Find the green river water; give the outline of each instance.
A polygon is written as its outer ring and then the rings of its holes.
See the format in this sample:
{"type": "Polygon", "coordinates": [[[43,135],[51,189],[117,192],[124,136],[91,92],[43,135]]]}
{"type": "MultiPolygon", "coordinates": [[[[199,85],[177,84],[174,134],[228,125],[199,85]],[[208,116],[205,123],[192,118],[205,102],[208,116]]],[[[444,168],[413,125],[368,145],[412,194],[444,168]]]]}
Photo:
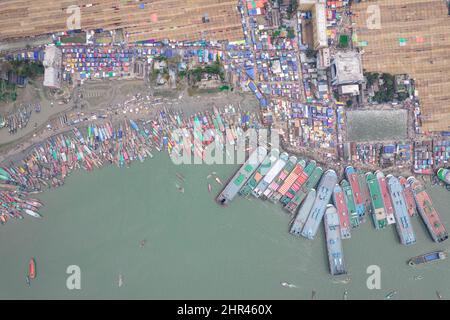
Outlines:
{"type": "MultiPolygon", "coordinates": [[[[176,166],[163,154],[157,154],[154,158],[123,169],[109,166],[90,173],[78,171],[69,177],[64,187],[39,195],[45,204],[41,212],[45,217],[41,220],[26,217],[23,221],[11,221],[0,227],[0,299],[84,299],[91,298],[108,299],[310,299],[312,290],[316,290],[318,299],[342,299],[343,293],[347,289],[349,299],[383,299],[389,291],[398,290],[395,299],[436,299],[436,289],[446,298],[450,297],[450,260],[418,268],[412,268],[406,265],[407,258],[436,249],[446,249],[450,242],[438,245],[432,242],[419,218],[413,218],[418,243],[411,247],[400,246],[394,226],[376,232],[370,220],[352,233],[352,238],[344,241],[344,252],[351,280],[348,284],[338,283],[329,275],[323,227],[314,241],[292,237],[287,231],[290,218],[276,205],[254,199],[236,198],[228,208],[221,208],[213,201],[221,187],[210,178],[213,192],[208,193],[206,176],[215,170],[224,182],[238,169],[236,165],[194,165],[176,166]],[[66,268],[75,264],[81,268],[81,290],[68,290],[66,286],[66,268]],[[366,285],[368,265],[378,265],[381,269],[381,289],[369,290],[366,285]],[[25,279],[29,257],[36,257],[37,277],[28,288],[25,279]],[[176,171],[185,175],[185,194],[179,193],[176,187],[176,171]],[[297,288],[285,288],[279,284],[284,281],[295,284],[297,288]],[[123,287],[118,287],[118,275],[123,274],[123,287]],[[143,249],[139,244],[142,239],[147,239],[143,249]],[[424,276],[422,280],[413,280],[418,275],[424,276]]],[[[450,227],[449,193],[440,187],[430,187],[429,191],[447,226],[450,227]]]]}

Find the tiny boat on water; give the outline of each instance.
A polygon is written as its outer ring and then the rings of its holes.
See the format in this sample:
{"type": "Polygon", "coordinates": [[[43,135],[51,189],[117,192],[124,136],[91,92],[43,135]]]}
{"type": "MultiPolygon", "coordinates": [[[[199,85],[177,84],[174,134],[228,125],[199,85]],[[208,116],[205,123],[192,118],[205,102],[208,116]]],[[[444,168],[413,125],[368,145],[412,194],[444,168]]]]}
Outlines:
{"type": "Polygon", "coordinates": [[[42,218],[42,216],[38,213],[29,209],[24,209],[25,213],[27,213],[27,214],[36,218],[42,218]]]}
{"type": "Polygon", "coordinates": [[[34,258],[32,258],[29,260],[28,271],[28,278],[31,279],[31,280],[36,278],[36,263],[34,258]]]}
{"type": "Polygon", "coordinates": [[[208,183],[208,192],[211,192],[212,189],[211,184],[208,183]]]}
{"type": "Polygon", "coordinates": [[[215,177],[216,182],[221,185],[223,185],[221,181],[218,177],[215,177]]]}
{"type": "Polygon", "coordinates": [[[336,284],[347,284],[351,281],[350,277],[346,277],[341,279],[335,280],[333,280],[333,283],[336,284]]]}
{"type": "Polygon", "coordinates": [[[182,174],[177,172],[176,175],[181,181],[184,181],[185,178],[184,177],[182,174]]]}
{"type": "Polygon", "coordinates": [[[397,293],[398,292],[394,290],[394,291],[389,292],[385,297],[386,300],[389,300],[394,297],[397,293]]]}
{"type": "Polygon", "coordinates": [[[184,188],[178,184],[177,183],[175,184],[177,189],[180,193],[184,193],[184,188]]]}
{"type": "Polygon", "coordinates": [[[436,261],[443,260],[447,258],[447,253],[443,251],[435,251],[428,253],[424,254],[411,258],[408,262],[409,266],[413,266],[421,264],[425,264],[436,261]]]}
{"type": "Polygon", "coordinates": [[[293,284],[291,284],[287,282],[281,282],[281,284],[283,287],[292,288],[297,288],[297,286],[293,284]]]}
{"type": "Polygon", "coordinates": [[[348,296],[348,292],[349,291],[345,290],[343,296],[343,300],[347,300],[348,296]]]}

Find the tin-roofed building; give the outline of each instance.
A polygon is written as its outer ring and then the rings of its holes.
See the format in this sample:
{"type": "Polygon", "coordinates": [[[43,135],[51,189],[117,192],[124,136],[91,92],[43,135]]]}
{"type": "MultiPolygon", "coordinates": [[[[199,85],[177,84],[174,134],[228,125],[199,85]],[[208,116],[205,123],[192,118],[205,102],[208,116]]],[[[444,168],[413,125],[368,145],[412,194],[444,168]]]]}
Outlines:
{"type": "Polygon", "coordinates": [[[43,64],[45,68],[44,77],[44,86],[55,88],[61,88],[62,70],[62,54],[61,50],[54,45],[48,45],[45,50],[45,52],[43,64]]]}

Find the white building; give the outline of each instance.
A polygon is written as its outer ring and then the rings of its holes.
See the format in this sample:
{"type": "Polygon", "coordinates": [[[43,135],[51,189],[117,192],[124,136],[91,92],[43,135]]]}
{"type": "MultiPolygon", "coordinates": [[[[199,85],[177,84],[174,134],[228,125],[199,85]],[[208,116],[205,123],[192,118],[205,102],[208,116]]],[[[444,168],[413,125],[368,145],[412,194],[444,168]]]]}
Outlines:
{"type": "Polygon", "coordinates": [[[44,77],[44,81],[43,85],[47,87],[57,88],[61,88],[62,70],[62,54],[61,50],[52,44],[47,46],[45,50],[44,59],[43,64],[45,68],[44,77]]]}
{"type": "Polygon", "coordinates": [[[348,84],[350,85],[345,85],[339,86],[339,94],[342,95],[351,95],[355,96],[359,95],[360,90],[359,89],[359,85],[357,84],[348,84]]]}
{"type": "Polygon", "coordinates": [[[332,60],[331,70],[332,82],[333,85],[341,85],[356,84],[360,84],[364,82],[363,68],[362,67],[361,56],[358,52],[354,51],[350,51],[346,52],[339,52],[335,54],[332,60]]]}

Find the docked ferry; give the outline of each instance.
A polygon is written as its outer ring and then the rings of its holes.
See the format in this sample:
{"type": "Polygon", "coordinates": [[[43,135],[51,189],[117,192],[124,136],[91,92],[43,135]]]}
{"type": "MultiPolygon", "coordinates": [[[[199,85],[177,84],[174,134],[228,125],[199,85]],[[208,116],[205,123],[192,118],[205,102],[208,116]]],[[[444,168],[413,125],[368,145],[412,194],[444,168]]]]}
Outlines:
{"type": "Polygon", "coordinates": [[[259,146],[252,153],[247,160],[243,165],[232,178],[227,185],[223,190],[218,196],[215,200],[221,205],[226,206],[232,201],[239,191],[244,185],[251,176],[257,169],[266,156],[267,152],[266,148],[259,146]]]}
{"type": "Polygon", "coordinates": [[[426,191],[424,185],[417,180],[413,177],[409,177],[407,180],[410,184],[412,188],[417,207],[420,215],[426,226],[430,234],[435,242],[442,242],[448,239],[448,234],[444,225],[437,211],[433,205],[432,201],[430,197],[426,191]]]}
{"type": "Polygon", "coordinates": [[[313,160],[311,160],[304,169],[302,173],[299,175],[295,181],[290,187],[284,194],[282,198],[281,197],[280,202],[284,205],[288,204],[295,195],[306,182],[313,172],[316,166],[316,162],[313,160]]]}
{"type": "Polygon", "coordinates": [[[316,187],[322,175],[323,171],[324,170],[320,167],[316,167],[311,175],[306,182],[300,189],[289,203],[284,207],[285,209],[286,210],[292,214],[295,214],[298,208],[306,197],[308,195],[309,191],[316,187]]]}
{"type": "Polygon", "coordinates": [[[239,192],[240,195],[245,196],[249,195],[263,178],[275,164],[279,157],[279,149],[272,149],[270,153],[264,159],[261,164],[244,186],[239,192]]]}
{"type": "Polygon", "coordinates": [[[349,166],[345,168],[345,174],[348,181],[351,187],[353,195],[355,207],[357,212],[359,216],[363,216],[365,212],[365,207],[364,202],[360,188],[359,182],[358,175],[356,171],[352,166],[349,166]]]}
{"type": "Polygon", "coordinates": [[[387,183],[391,198],[393,203],[394,209],[394,213],[397,221],[396,226],[397,232],[400,238],[400,242],[404,245],[410,245],[415,243],[416,239],[411,221],[410,215],[409,215],[403,191],[403,187],[400,183],[399,179],[391,175],[387,175],[387,183]]]}
{"type": "Polygon", "coordinates": [[[366,175],[366,179],[370,194],[371,198],[371,202],[373,211],[372,215],[374,223],[376,229],[382,229],[386,227],[387,223],[383,199],[378,181],[374,174],[369,171],[366,175]]]}
{"type": "Polygon", "coordinates": [[[283,152],[273,166],[253,190],[252,195],[258,198],[259,197],[263,194],[272,182],[278,175],[283,169],[286,165],[288,161],[289,155],[285,152],[283,152]]]}
{"type": "Polygon", "coordinates": [[[301,206],[297,214],[294,218],[291,223],[290,230],[289,232],[294,235],[299,236],[301,235],[301,232],[306,221],[309,215],[311,209],[314,203],[316,196],[316,192],[313,188],[308,194],[305,200],[301,206]]]}
{"type": "Polygon", "coordinates": [[[329,203],[335,186],[337,182],[337,175],[335,171],[330,169],[325,172],[320,182],[317,190],[317,194],[315,200],[305,224],[301,233],[302,236],[311,240],[313,240],[318,230],[319,225],[322,219],[325,212],[326,207],[329,203]]]}
{"type": "Polygon", "coordinates": [[[392,202],[387,185],[386,179],[384,173],[380,171],[376,171],[375,173],[379,183],[380,189],[382,196],[385,209],[386,217],[388,224],[393,224],[397,221],[395,221],[394,210],[392,202]]]}
{"type": "Polygon", "coordinates": [[[340,184],[341,187],[344,193],[346,200],[349,218],[351,227],[354,228],[358,227],[360,223],[360,218],[358,213],[357,212],[353,194],[351,187],[347,180],[343,179],[340,184]]]}
{"type": "Polygon", "coordinates": [[[306,161],[302,159],[297,162],[297,163],[294,168],[289,174],[284,181],[280,186],[277,191],[274,192],[270,198],[271,202],[276,202],[280,200],[289,189],[295,182],[299,176],[301,176],[303,172],[306,165],[306,161]]]}
{"type": "Polygon", "coordinates": [[[279,174],[272,182],[264,192],[262,198],[265,199],[270,199],[271,197],[281,186],[292,170],[293,170],[297,163],[297,157],[293,156],[291,156],[286,164],[279,174]]]}
{"type": "Polygon", "coordinates": [[[405,200],[405,202],[407,206],[408,214],[412,217],[416,215],[417,215],[416,204],[414,198],[413,190],[412,190],[411,186],[404,177],[400,176],[399,181],[403,188],[403,192],[405,200]]]}
{"type": "Polygon", "coordinates": [[[346,239],[351,238],[351,228],[346,200],[345,195],[341,187],[337,184],[336,184],[333,191],[333,197],[332,195],[333,202],[339,216],[340,227],[341,237],[342,239],[346,239]]]}
{"type": "Polygon", "coordinates": [[[340,224],[339,215],[336,209],[333,205],[327,205],[327,207],[324,216],[324,223],[328,256],[329,264],[331,275],[335,276],[340,275],[347,274],[343,253],[342,243],[341,239],[340,224]]]}

